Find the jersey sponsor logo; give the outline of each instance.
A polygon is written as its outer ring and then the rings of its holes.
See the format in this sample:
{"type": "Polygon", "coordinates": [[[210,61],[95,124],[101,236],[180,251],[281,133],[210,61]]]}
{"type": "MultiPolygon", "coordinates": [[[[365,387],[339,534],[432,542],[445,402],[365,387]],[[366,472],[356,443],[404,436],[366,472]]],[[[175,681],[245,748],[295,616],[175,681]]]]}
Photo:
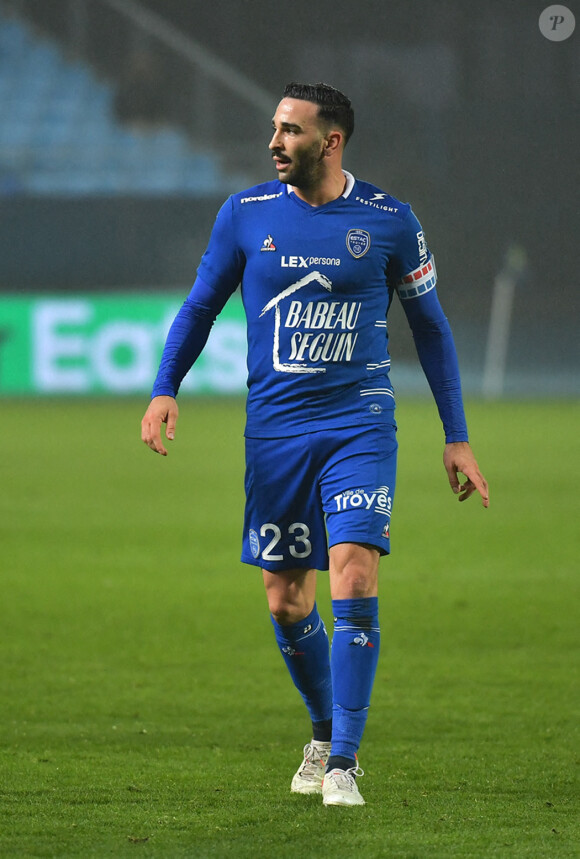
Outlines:
{"type": "Polygon", "coordinates": [[[276,251],[276,247],[270,234],[264,240],[261,247],[261,252],[268,251],[276,251]]]}
{"type": "Polygon", "coordinates": [[[428,257],[428,250],[426,240],[423,231],[419,231],[416,235],[417,235],[418,247],[419,259],[420,265],[424,265],[427,261],[428,257]]]}
{"type": "Polygon", "coordinates": [[[293,256],[288,256],[282,255],[281,260],[281,267],[286,268],[308,268],[314,265],[319,265],[340,266],[341,262],[340,258],[319,257],[309,256],[311,257],[293,256]]]}
{"type": "Polygon", "coordinates": [[[334,330],[338,329],[354,331],[361,307],[361,302],[342,302],[312,301],[304,303],[298,300],[292,300],[285,319],[285,328],[303,328],[313,330],[334,330]]]}
{"type": "Polygon", "coordinates": [[[363,205],[367,206],[387,212],[396,213],[400,210],[398,207],[391,206],[382,202],[382,199],[388,195],[375,194],[371,199],[366,199],[359,196],[355,196],[355,200],[363,205]]]}
{"type": "Polygon", "coordinates": [[[252,202],[262,202],[271,200],[282,196],[283,192],[279,192],[279,193],[259,195],[260,196],[252,196],[241,198],[241,204],[252,202]]]}
{"type": "Polygon", "coordinates": [[[314,300],[304,302],[290,297],[306,286],[316,284],[328,292],[332,292],[332,282],[319,271],[314,271],[295,282],[269,301],[260,313],[260,317],[274,309],[273,366],[277,372],[298,373],[326,373],[326,367],[319,364],[351,362],[358,337],[356,326],[361,308],[361,302],[314,300]]]}
{"type": "Polygon", "coordinates": [[[352,256],[357,259],[365,255],[371,247],[371,236],[366,230],[358,229],[352,229],[347,233],[346,242],[347,248],[352,256]]]}
{"type": "Polygon", "coordinates": [[[341,512],[354,509],[373,510],[373,512],[390,517],[392,506],[392,498],[389,493],[389,486],[381,486],[375,490],[368,492],[363,488],[348,490],[335,496],[333,500],[336,502],[336,512],[341,512]]]}

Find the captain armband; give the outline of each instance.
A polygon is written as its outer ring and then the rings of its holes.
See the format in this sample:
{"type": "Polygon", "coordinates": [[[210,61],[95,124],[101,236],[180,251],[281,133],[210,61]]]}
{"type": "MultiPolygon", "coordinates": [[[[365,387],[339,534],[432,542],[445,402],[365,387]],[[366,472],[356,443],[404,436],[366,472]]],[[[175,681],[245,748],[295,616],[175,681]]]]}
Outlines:
{"type": "Polygon", "coordinates": [[[396,289],[401,300],[406,300],[418,297],[432,290],[436,285],[437,278],[434,258],[432,255],[428,262],[408,274],[397,284],[396,289]]]}

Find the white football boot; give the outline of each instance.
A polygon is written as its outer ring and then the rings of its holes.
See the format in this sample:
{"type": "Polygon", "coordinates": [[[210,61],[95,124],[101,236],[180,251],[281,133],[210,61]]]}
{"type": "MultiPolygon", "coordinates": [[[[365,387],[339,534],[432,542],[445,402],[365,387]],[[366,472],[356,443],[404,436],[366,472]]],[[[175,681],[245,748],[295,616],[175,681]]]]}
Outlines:
{"type": "Polygon", "coordinates": [[[359,767],[357,762],[356,766],[346,770],[334,769],[324,775],[322,789],[323,805],[328,806],[347,806],[364,805],[365,801],[359,791],[356,778],[364,775],[364,771],[359,767]]]}
{"type": "Polygon", "coordinates": [[[292,779],[291,791],[295,793],[308,794],[320,794],[325,773],[325,769],[331,748],[331,742],[310,741],[304,748],[304,760],[292,779]]]}

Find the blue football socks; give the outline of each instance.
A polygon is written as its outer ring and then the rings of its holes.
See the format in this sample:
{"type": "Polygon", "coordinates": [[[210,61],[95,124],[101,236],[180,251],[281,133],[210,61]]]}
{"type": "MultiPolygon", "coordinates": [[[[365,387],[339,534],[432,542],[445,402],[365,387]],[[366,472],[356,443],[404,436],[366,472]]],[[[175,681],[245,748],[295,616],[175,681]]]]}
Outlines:
{"type": "Polygon", "coordinates": [[[380,632],[378,616],[378,597],[332,600],[334,619],[334,633],[330,658],[326,630],[315,605],[310,615],[295,624],[281,627],[272,616],[276,640],[294,683],[305,703],[312,721],[313,739],[328,742],[332,729],[332,749],[326,771],[336,767],[344,769],[356,766],[356,757],[366,723],[380,648],[380,632]]]}
{"type": "Polygon", "coordinates": [[[276,640],[294,683],[305,703],[313,724],[313,740],[329,741],[332,722],[332,684],[331,680],[329,646],[326,629],[315,605],[311,613],[302,620],[292,625],[282,626],[272,617],[276,640]]]}
{"type": "Polygon", "coordinates": [[[380,632],[378,614],[378,597],[333,600],[334,628],[331,656],[331,670],[333,690],[333,719],[331,756],[328,762],[327,771],[336,767],[345,769],[356,764],[356,756],[367,719],[372,687],[374,682],[380,647],[380,632]]]}

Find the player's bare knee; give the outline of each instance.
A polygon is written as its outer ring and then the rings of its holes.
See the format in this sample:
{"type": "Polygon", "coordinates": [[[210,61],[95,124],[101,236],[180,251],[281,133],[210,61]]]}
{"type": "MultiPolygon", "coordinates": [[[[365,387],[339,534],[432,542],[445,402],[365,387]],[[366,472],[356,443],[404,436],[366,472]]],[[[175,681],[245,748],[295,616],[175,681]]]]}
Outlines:
{"type": "Polygon", "coordinates": [[[299,598],[294,594],[289,594],[282,591],[270,590],[267,594],[269,610],[275,621],[282,626],[287,626],[298,622],[308,615],[312,610],[313,606],[305,599],[299,598]]]}
{"type": "Polygon", "coordinates": [[[306,615],[298,611],[295,606],[285,605],[287,606],[278,605],[272,606],[270,603],[270,612],[275,621],[281,626],[288,626],[298,622],[300,620],[306,615]]]}
{"type": "Polygon", "coordinates": [[[331,555],[331,588],[334,598],[362,598],[376,595],[378,582],[378,573],[379,553],[375,548],[356,544],[341,544],[331,555]]]}
{"type": "Polygon", "coordinates": [[[376,587],[376,576],[372,572],[358,568],[348,567],[335,576],[336,585],[340,592],[341,597],[346,598],[361,598],[374,595],[376,587]]]}
{"type": "Polygon", "coordinates": [[[314,606],[316,577],[315,571],[301,570],[292,570],[274,574],[263,569],[263,576],[269,609],[276,622],[283,626],[299,622],[311,612],[314,606]]]}

